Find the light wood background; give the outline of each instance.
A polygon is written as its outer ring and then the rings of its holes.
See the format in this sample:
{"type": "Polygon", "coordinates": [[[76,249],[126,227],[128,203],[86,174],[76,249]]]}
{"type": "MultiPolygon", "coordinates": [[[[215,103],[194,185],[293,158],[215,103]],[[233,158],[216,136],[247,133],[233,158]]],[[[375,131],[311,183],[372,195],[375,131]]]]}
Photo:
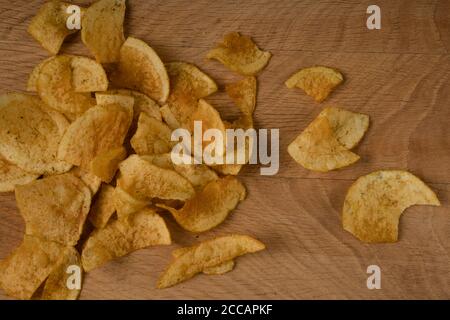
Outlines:
{"type": "MultiPolygon", "coordinates": [[[[228,31],[239,31],[252,37],[260,47],[273,53],[270,63],[260,76],[256,123],[259,128],[280,128],[280,170],[277,176],[260,177],[258,167],[247,167],[241,175],[250,195],[220,227],[197,237],[186,233],[169,220],[175,245],[141,250],[108,264],[86,275],[81,299],[237,299],[376,299],[450,298],[450,54],[450,1],[425,0],[275,1],[271,0],[251,1],[168,0],[160,1],[128,1],[125,32],[148,42],[165,61],[182,60],[195,63],[223,85],[239,78],[217,62],[205,60],[206,52],[228,31]],[[342,229],[340,215],[346,191],[356,178],[375,170],[389,168],[407,169],[426,181],[437,193],[443,205],[439,208],[420,206],[409,208],[401,219],[399,243],[367,246],[342,229]],[[371,128],[355,151],[363,158],[353,166],[327,174],[312,173],[297,165],[286,153],[287,144],[320,112],[324,105],[335,105],[371,115],[371,128]],[[162,290],[154,289],[156,281],[170,259],[170,251],[176,247],[230,232],[251,234],[265,242],[268,249],[264,252],[239,258],[234,272],[219,276],[198,276],[173,288],[162,290]],[[282,83],[297,69],[316,64],[333,66],[345,73],[346,81],[323,105],[316,104],[299,90],[288,90],[282,83]],[[382,9],[382,30],[369,31],[366,27],[367,6],[376,3],[382,9]],[[372,264],[380,265],[382,272],[382,290],[368,290],[366,268],[372,264]]],[[[29,21],[42,2],[0,0],[0,92],[23,90],[30,70],[48,54],[25,32],[29,21]]],[[[0,258],[5,257],[21,240],[24,228],[11,194],[0,194],[0,258]]],[[[227,118],[236,115],[232,103],[223,92],[208,98],[227,118]]],[[[77,34],[63,47],[63,52],[88,54],[77,34]]]]}

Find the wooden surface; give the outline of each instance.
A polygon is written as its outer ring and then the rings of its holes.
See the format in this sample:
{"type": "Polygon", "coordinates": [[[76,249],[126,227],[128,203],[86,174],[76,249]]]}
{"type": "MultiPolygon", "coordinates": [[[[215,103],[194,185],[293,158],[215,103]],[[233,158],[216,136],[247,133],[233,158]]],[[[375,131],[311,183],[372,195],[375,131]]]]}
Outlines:
{"type": "MultiPolygon", "coordinates": [[[[450,54],[450,1],[416,0],[375,1],[382,9],[382,30],[370,31],[366,28],[366,8],[374,1],[317,1],[207,1],[144,1],[128,1],[126,32],[148,42],[165,61],[182,60],[196,63],[222,86],[238,78],[218,63],[205,60],[206,52],[228,31],[239,31],[253,37],[260,47],[273,53],[273,58],[260,76],[256,123],[259,128],[280,128],[280,170],[277,176],[261,177],[257,166],[247,167],[241,175],[250,195],[225,222],[214,230],[195,237],[184,232],[169,220],[175,245],[141,250],[111,263],[86,275],[81,299],[187,299],[287,299],[348,298],[353,299],[450,298],[450,54]],[[341,228],[340,215],[346,190],[358,176],[384,168],[407,169],[426,181],[437,193],[443,205],[439,208],[420,206],[409,208],[400,220],[400,242],[393,244],[365,245],[341,228]],[[358,163],[342,170],[324,174],[310,172],[293,162],[286,152],[287,145],[320,111],[324,105],[335,105],[371,115],[371,128],[356,151],[362,158],[358,163]],[[173,288],[162,290],[154,289],[157,278],[170,259],[171,249],[228,232],[236,232],[254,235],[268,245],[265,252],[239,258],[234,272],[219,276],[200,275],[173,288]],[[318,105],[298,90],[289,90],[282,84],[296,69],[316,64],[333,66],[345,73],[346,81],[323,105],[318,105]],[[372,264],[380,265],[382,273],[382,290],[368,290],[366,268],[372,264]]],[[[24,31],[42,1],[13,1],[0,0],[0,91],[24,90],[29,71],[48,54],[24,31]]],[[[23,232],[23,222],[16,209],[13,194],[0,194],[0,258],[4,257],[20,242],[23,232]]],[[[226,117],[234,115],[232,104],[223,92],[208,98],[226,117]]],[[[76,35],[63,47],[64,52],[88,54],[76,35]]]]}

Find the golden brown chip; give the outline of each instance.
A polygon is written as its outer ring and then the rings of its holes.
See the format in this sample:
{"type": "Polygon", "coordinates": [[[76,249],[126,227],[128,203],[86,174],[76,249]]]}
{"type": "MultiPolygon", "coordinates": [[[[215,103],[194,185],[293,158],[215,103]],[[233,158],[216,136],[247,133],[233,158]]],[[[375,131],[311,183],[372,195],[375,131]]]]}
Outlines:
{"type": "Polygon", "coordinates": [[[267,65],[271,56],[270,52],[260,50],[252,40],[250,37],[241,35],[237,32],[232,32],[225,35],[223,42],[217,45],[217,47],[209,51],[207,55],[207,59],[215,59],[219,61],[231,70],[243,75],[255,75],[267,65]]]}
{"type": "Polygon", "coordinates": [[[104,93],[98,91],[95,95],[97,105],[101,105],[118,104],[131,111],[133,116],[134,116],[134,97],[130,96],[131,95],[117,94],[108,92],[104,93]]]}
{"type": "Polygon", "coordinates": [[[203,232],[211,229],[223,222],[231,211],[237,206],[239,202],[245,199],[246,193],[245,187],[235,177],[229,176],[211,182],[206,185],[202,191],[197,193],[193,198],[186,201],[184,205],[180,210],[174,209],[164,205],[158,204],[157,206],[164,208],[170,211],[177,222],[185,229],[191,232],[203,232]]]}
{"type": "Polygon", "coordinates": [[[34,39],[35,39],[49,52],[53,55],[56,55],[59,51],[64,39],[69,35],[78,31],[77,29],[71,30],[67,28],[66,23],[70,15],[66,11],[70,4],[56,0],[52,0],[45,3],[39,10],[36,16],[34,16],[28,28],[28,31],[34,39]]]}
{"type": "Polygon", "coordinates": [[[125,40],[123,29],[123,25],[126,7],[125,0],[100,0],[93,3],[90,7],[86,9],[83,15],[82,22],[81,39],[86,46],[94,55],[97,61],[101,63],[114,63],[119,61],[119,57],[120,49],[125,40]]]}
{"type": "Polygon", "coordinates": [[[167,104],[160,108],[161,115],[163,119],[172,130],[176,129],[181,127],[181,125],[178,121],[173,113],[170,109],[168,105],[167,104]]]}
{"type": "Polygon", "coordinates": [[[161,121],[157,120],[142,113],[139,118],[137,130],[131,140],[131,145],[136,153],[140,155],[166,153],[171,151],[173,143],[171,140],[171,129],[161,121]]]}
{"type": "Polygon", "coordinates": [[[164,65],[159,57],[153,49],[144,42],[136,38],[128,37],[120,50],[120,56],[117,69],[112,76],[112,82],[117,86],[136,90],[161,103],[165,102],[169,94],[169,79],[164,65]]]}
{"type": "Polygon", "coordinates": [[[25,171],[17,166],[8,162],[0,156],[0,192],[13,192],[16,185],[23,185],[35,180],[39,177],[39,174],[30,173],[25,171]]]}
{"type": "Polygon", "coordinates": [[[120,162],[127,157],[127,153],[124,147],[122,146],[115,148],[111,149],[99,154],[92,160],[91,165],[91,172],[98,177],[104,182],[109,183],[114,177],[118,168],[120,162]]]}
{"type": "Polygon", "coordinates": [[[81,167],[85,169],[90,169],[91,162],[95,157],[115,148],[122,146],[129,127],[131,122],[131,111],[118,104],[111,104],[109,105],[100,105],[90,109],[69,126],[61,141],[58,152],[58,158],[70,163],[81,167]]]}
{"type": "Polygon", "coordinates": [[[238,107],[244,115],[252,115],[255,109],[256,104],[257,82],[256,77],[252,76],[249,76],[237,82],[230,84],[226,85],[226,92],[238,107]]]}
{"type": "Polygon", "coordinates": [[[91,192],[92,197],[96,194],[100,187],[101,183],[101,179],[88,171],[85,170],[79,167],[73,167],[70,171],[72,174],[79,178],[87,185],[91,192]]]}
{"type": "Polygon", "coordinates": [[[120,174],[117,180],[117,185],[136,199],[141,200],[149,200],[155,198],[177,200],[186,200],[192,197],[195,193],[194,189],[190,182],[178,173],[172,170],[161,168],[151,163],[138,155],[132,155],[120,164],[120,174]]]}
{"type": "Polygon", "coordinates": [[[158,284],[158,288],[164,288],[169,287],[181,282],[189,279],[207,268],[216,266],[228,261],[232,260],[237,257],[249,253],[253,253],[265,249],[265,245],[261,242],[249,236],[243,235],[229,235],[216,238],[202,242],[189,248],[190,250],[186,252],[172,262],[160,278],[158,284]]]}
{"type": "MultiPolygon", "coordinates": [[[[204,268],[202,272],[205,274],[212,275],[220,275],[228,272],[233,270],[235,264],[234,260],[230,260],[222,263],[216,266],[208,267],[204,268]]],[[[172,255],[175,259],[179,257],[183,254],[190,251],[192,249],[189,247],[181,247],[183,248],[174,249],[176,250],[172,251],[172,255]]]]}
{"type": "Polygon", "coordinates": [[[45,280],[55,267],[61,255],[64,251],[65,247],[57,243],[43,240],[32,236],[25,235],[20,246],[15,249],[8,257],[0,262],[0,286],[5,291],[7,295],[20,299],[30,299],[36,291],[45,280]]]}
{"type": "Polygon", "coordinates": [[[98,229],[103,228],[108,222],[115,211],[115,201],[114,203],[115,195],[115,187],[105,184],[101,188],[99,193],[92,207],[88,216],[90,222],[98,229]]]}
{"type": "Polygon", "coordinates": [[[27,91],[33,92],[37,92],[37,83],[39,75],[40,72],[43,66],[49,61],[55,57],[53,56],[42,61],[37,65],[35,66],[29,76],[27,83],[27,91]]]}
{"type": "Polygon", "coordinates": [[[100,64],[93,60],[86,57],[80,56],[71,56],[70,64],[72,72],[72,86],[74,91],[79,92],[87,92],[102,91],[107,90],[108,86],[108,81],[106,73],[101,64],[100,64]]]}
{"type": "Polygon", "coordinates": [[[65,245],[76,245],[81,234],[91,203],[91,193],[89,189],[80,179],[69,173],[65,174],[52,176],[35,181],[23,186],[17,186],[15,190],[16,201],[20,212],[25,221],[26,227],[26,234],[39,237],[46,240],[58,242],[65,245]]]}
{"type": "Polygon", "coordinates": [[[125,255],[133,251],[150,246],[159,245],[167,245],[171,244],[171,237],[164,220],[151,209],[144,209],[131,215],[126,219],[113,221],[108,224],[102,229],[95,230],[85,243],[82,252],[82,262],[84,270],[88,272],[93,269],[98,267],[111,260],[125,255]]]}
{"type": "Polygon", "coordinates": [[[139,200],[133,197],[120,187],[116,186],[113,197],[113,202],[118,218],[122,219],[133,213],[137,212],[149,205],[149,201],[143,200],[139,200]]]}
{"type": "Polygon", "coordinates": [[[76,300],[80,293],[81,289],[78,289],[72,282],[71,276],[73,277],[77,271],[71,270],[74,268],[79,268],[81,277],[82,267],[80,257],[75,248],[71,247],[66,247],[57,264],[46,280],[41,299],[44,300],[76,300]]]}
{"type": "Polygon", "coordinates": [[[305,91],[306,94],[314,98],[316,102],[321,102],[326,99],[333,89],[343,82],[344,79],[342,74],[338,71],[331,68],[319,66],[302,69],[290,77],[284,84],[289,88],[297,87],[305,91]]]}
{"type": "Polygon", "coordinates": [[[380,170],[361,177],[351,186],[347,193],[344,204],[342,218],[343,228],[362,241],[370,243],[392,242],[396,242],[398,238],[398,226],[400,217],[404,210],[413,205],[430,205],[439,206],[440,203],[436,195],[427,185],[414,175],[406,171],[396,170],[380,170]]]}
{"type": "Polygon", "coordinates": [[[0,96],[0,153],[4,159],[13,164],[28,172],[38,174],[48,174],[68,172],[72,166],[65,162],[56,159],[57,150],[62,136],[69,124],[63,115],[55,111],[47,109],[39,98],[34,96],[17,93],[13,93],[0,96]]]}

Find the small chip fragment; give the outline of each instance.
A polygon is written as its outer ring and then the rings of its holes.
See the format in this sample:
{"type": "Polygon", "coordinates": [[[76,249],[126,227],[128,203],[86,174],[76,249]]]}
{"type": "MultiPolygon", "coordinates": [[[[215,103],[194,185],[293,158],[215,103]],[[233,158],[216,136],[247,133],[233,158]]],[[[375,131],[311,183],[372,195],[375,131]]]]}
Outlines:
{"type": "Polygon", "coordinates": [[[93,174],[101,179],[101,181],[108,183],[113,179],[118,169],[119,163],[127,157],[127,153],[124,147],[120,145],[120,147],[113,148],[97,155],[91,162],[91,171],[93,174]]]}
{"type": "Polygon", "coordinates": [[[131,139],[131,145],[136,153],[140,155],[159,154],[170,152],[174,143],[171,140],[172,130],[164,123],[143,113],[139,117],[137,129],[135,134],[131,139]]]}
{"type": "Polygon", "coordinates": [[[108,222],[115,211],[115,188],[110,185],[104,184],[101,188],[99,193],[92,206],[88,216],[89,221],[98,229],[104,228],[108,222]]]}
{"type": "Polygon", "coordinates": [[[237,82],[226,85],[226,91],[229,96],[244,115],[252,115],[255,109],[256,104],[257,82],[256,77],[253,76],[249,76],[237,82]]]}

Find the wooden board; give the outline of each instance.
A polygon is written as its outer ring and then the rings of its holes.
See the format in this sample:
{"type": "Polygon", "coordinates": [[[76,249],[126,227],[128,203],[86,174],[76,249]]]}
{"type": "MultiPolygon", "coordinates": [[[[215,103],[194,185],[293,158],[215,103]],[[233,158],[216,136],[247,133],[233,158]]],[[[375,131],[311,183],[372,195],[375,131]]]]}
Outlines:
{"type": "MultiPolygon", "coordinates": [[[[277,176],[260,177],[258,166],[247,167],[241,175],[250,195],[225,222],[213,231],[195,236],[184,232],[169,220],[175,245],[141,250],[89,273],[84,281],[81,299],[328,299],[347,298],[351,299],[450,298],[450,55],[450,1],[424,0],[376,1],[382,11],[382,30],[369,31],[365,26],[369,1],[352,0],[346,1],[309,0],[305,1],[251,1],[166,0],[162,1],[128,1],[126,33],[147,41],[160,55],[164,61],[183,60],[195,63],[223,85],[239,78],[218,63],[205,60],[205,53],[228,31],[238,31],[252,36],[261,47],[274,53],[270,63],[260,76],[256,123],[259,128],[280,128],[280,170],[277,176]],[[289,90],[282,84],[296,69],[316,64],[329,65],[342,70],[347,80],[324,105],[336,105],[369,114],[371,118],[371,128],[356,151],[363,158],[354,165],[339,171],[323,174],[309,172],[298,165],[287,155],[286,146],[323,108],[298,90],[289,90]],[[358,176],[383,168],[408,169],[426,181],[437,193],[443,205],[439,208],[419,206],[408,209],[400,221],[400,242],[393,244],[365,245],[341,228],[340,214],[346,190],[358,176]],[[240,258],[234,271],[222,276],[200,276],[170,289],[154,290],[157,278],[170,259],[170,251],[176,247],[230,232],[248,233],[268,244],[265,252],[240,258]],[[382,273],[382,290],[368,290],[366,268],[373,264],[380,266],[382,273]]],[[[25,31],[29,21],[42,1],[0,1],[0,91],[24,90],[27,77],[33,66],[48,55],[25,31]]],[[[16,209],[13,194],[0,194],[0,258],[4,257],[20,242],[23,232],[23,222],[16,209]]],[[[208,99],[227,117],[235,115],[232,104],[223,92],[208,99]]],[[[88,54],[76,35],[63,48],[64,52],[88,54]]]]}

